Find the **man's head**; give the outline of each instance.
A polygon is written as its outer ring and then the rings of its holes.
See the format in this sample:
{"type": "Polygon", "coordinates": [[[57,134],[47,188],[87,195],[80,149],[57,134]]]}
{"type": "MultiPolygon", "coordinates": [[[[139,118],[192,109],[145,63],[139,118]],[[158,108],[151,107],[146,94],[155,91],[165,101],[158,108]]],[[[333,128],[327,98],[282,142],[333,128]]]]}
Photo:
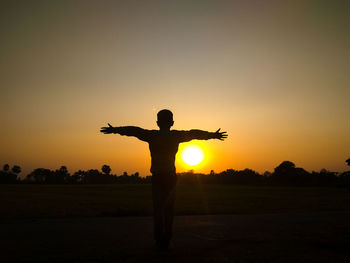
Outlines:
{"type": "Polygon", "coordinates": [[[160,129],[170,129],[171,125],[172,127],[174,123],[173,119],[173,115],[171,111],[166,109],[163,109],[157,113],[157,125],[158,125],[160,129]]]}

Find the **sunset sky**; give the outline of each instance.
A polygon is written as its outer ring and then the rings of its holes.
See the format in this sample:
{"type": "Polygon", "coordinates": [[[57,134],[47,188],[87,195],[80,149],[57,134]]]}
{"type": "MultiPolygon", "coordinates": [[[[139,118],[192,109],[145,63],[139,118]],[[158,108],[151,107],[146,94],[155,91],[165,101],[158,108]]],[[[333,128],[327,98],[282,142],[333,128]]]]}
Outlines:
{"type": "MultiPolygon", "coordinates": [[[[250,168],[259,172],[270,171],[284,160],[289,160],[309,171],[324,169],[342,171],[349,169],[344,161],[350,157],[350,1],[177,1],[2,1],[0,8],[1,34],[0,49],[1,89],[0,164],[21,165],[24,175],[37,167],[56,169],[65,164],[71,172],[81,169],[99,168],[104,164],[110,165],[114,174],[140,172],[141,176],[149,175],[150,158],[147,144],[126,136],[100,134],[98,130],[108,122],[116,126],[133,125],[156,130],[156,113],[163,108],[173,110],[175,123],[173,129],[186,130],[193,128],[214,131],[221,127],[230,137],[223,142],[217,140],[197,141],[205,153],[204,161],[193,169],[197,172],[221,171],[229,168],[238,169],[250,168]]],[[[177,161],[177,171],[185,171],[190,168],[177,161]]]]}

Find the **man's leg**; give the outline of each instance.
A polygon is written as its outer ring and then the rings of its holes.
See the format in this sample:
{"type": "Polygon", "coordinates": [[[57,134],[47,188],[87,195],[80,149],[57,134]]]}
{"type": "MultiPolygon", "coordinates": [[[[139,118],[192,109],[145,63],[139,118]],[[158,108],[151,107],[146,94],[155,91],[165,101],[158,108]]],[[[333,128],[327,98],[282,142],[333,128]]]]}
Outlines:
{"type": "Polygon", "coordinates": [[[164,210],[164,234],[163,239],[164,237],[164,241],[168,246],[172,236],[172,230],[174,215],[175,192],[176,180],[176,176],[174,176],[173,178],[172,176],[170,183],[167,188],[167,195],[164,210]]]}
{"type": "Polygon", "coordinates": [[[163,198],[164,198],[162,194],[163,190],[161,185],[156,183],[152,183],[152,191],[153,207],[153,211],[154,231],[154,238],[158,246],[162,243],[163,237],[163,232],[164,227],[163,222],[163,206],[164,208],[163,202],[163,198]]]}
{"type": "Polygon", "coordinates": [[[164,242],[169,243],[172,237],[172,230],[174,214],[175,193],[175,188],[174,188],[169,192],[168,197],[165,205],[164,214],[164,242]]]}

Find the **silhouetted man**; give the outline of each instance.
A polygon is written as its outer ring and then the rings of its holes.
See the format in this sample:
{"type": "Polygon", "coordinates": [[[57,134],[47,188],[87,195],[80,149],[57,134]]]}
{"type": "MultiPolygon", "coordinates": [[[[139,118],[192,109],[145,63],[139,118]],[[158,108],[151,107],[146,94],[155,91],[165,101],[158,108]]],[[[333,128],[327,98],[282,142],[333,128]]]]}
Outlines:
{"type": "Polygon", "coordinates": [[[117,133],[121,135],[133,136],[143,141],[148,142],[151,155],[152,191],[154,218],[154,237],[158,248],[167,249],[172,236],[172,228],[174,212],[175,190],[176,181],[177,181],[175,165],[175,156],[178,150],[179,143],[186,142],[196,139],[202,140],[215,139],[223,140],[228,137],[226,132],[220,132],[220,129],[215,132],[210,132],[199,130],[182,131],[174,130],[170,130],[174,123],[173,119],[173,115],[171,111],[165,109],[158,112],[157,117],[157,124],[160,130],[147,130],[137,127],[132,126],[120,127],[114,127],[109,124],[109,127],[102,127],[101,132],[106,134],[117,133]]]}

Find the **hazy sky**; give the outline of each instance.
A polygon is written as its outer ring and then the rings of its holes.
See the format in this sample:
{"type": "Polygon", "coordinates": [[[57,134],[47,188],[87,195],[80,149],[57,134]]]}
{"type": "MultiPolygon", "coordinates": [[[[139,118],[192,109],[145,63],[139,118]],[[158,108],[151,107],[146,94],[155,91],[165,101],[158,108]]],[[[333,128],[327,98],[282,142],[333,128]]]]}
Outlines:
{"type": "MultiPolygon", "coordinates": [[[[25,173],[37,167],[56,168],[66,164],[71,172],[79,169],[99,168],[104,164],[109,164],[115,173],[139,171],[141,175],[149,174],[150,159],[147,144],[129,137],[99,134],[99,128],[109,122],[114,125],[135,125],[150,129],[156,129],[156,112],[166,107],[174,112],[175,129],[188,129],[195,128],[212,131],[220,127],[229,133],[227,141],[206,141],[201,143],[206,152],[207,160],[195,171],[208,172],[212,169],[218,172],[229,168],[238,169],[251,168],[260,172],[271,171],[282,161],[289,160],[310,171],[323,168],[340,171],[347,170],[345,160],[350,157],[350,33],[350,6],[348,1],[185,1],[1,1],[0,12],[1,126],[0,164],[21,165],[25,173]]],[[[179,165],[178,171],[188,169],[179,165]]]]}

